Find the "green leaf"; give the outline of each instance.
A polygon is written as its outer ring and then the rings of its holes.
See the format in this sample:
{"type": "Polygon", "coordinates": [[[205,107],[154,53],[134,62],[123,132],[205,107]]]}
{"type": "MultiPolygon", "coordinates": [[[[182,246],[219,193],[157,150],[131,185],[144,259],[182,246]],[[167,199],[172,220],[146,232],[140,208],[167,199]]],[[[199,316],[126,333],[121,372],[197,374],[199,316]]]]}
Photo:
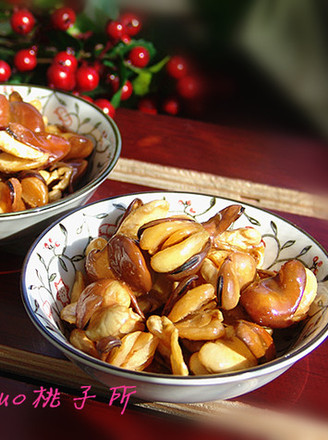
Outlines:
{"type": "Polygon", "coordinates": [[[49,40],[55,42],[56,47],[57,51],[66,50],[68,47],[71,48],[77,53],[81,50],[83,45],[82,41],[78,39],[71,35],[67,32],[53,30],[49,30],[47,36],[49,40]]]}
{"type": "Polygon", "coordinates": [[[94,0],[86,2],[84,11],[85,15],[92,21],[94,22],[99,29],[104,28],[108,20],[117,18],[119,13],[117,2],[114,0],[94,0]]]}
{"type": "Polygon", "coordinates": [[[148,68],[147,70],[152,73],[157,73],[166,65],[170,58],[171,57],[167,56],[157,63],[148,68]]]}
{"type": "Polygon", "coordinates": [[[120,104],[121,98],[122,90],[121,88],[112,96],[111,100],[111,104],[116,108],[118,108],[120,104]]]}
{"type": "Polygon", "coordinates": [[[33,0],[33,8],[48,9],[46,10],[51,9],[57,5],[58,5],[58,0],[33,0]]]}
{"type": "Polygon", "coordinates": [[[156,52],[156,50],[154,46],[151,42],[141,39],[137,40],[133,40],[128,44],[123,43],[125,42],[120,42],[109,52],[108,52],[104,58],[111,59],[116,58],[118,55],[122,58],[134,48],[134,47],[141,46],[147,49],[151,58],[155,56],[156,52]]]}
{"type": "Polygon", "coordinates": [[[0,33],[3,37],[3,35],[7,35],[12,34],[12,29],[9,22],[8,17],[5,17],[5,21],[1,21],[0,24],[0,33]]]}
{"type": "Polygon", "coordinates": [[[132,81],[134,93],[139,96],[143,96],[149,92],[150,85],[152,78],[152,73],[146,70],[145,71],[141,71],[137,77],[132,81]]]}
{"type": "Polygon", "coordinates": [[[108,60],[104,59],[106,60],[103,60],[103,64],[108,67],[112,68],[116,67],[116,64],[112,61],[108,60]]]}
{"type": "Polygon", "coordinates": [[[98,30],[97,24],[92,20],[83,12],[83,13],[77,15],[76,20],[74,24],[71,28],[68,29],[68,33],[73,36],[90,31],[95,32],[99,31],[98,30]]]}

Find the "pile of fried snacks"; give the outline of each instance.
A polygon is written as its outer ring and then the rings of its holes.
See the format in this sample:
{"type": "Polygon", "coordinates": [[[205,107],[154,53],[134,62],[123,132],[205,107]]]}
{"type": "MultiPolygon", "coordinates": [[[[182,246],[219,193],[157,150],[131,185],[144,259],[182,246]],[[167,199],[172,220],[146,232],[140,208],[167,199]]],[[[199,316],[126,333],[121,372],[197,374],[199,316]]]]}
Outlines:
{"type": "Polygon", "coordinates": [[[71,344],[86,353],[115,366],[133,370],[178,375],[207,375],[246,369],[274,359],[276,350],[272,335],[275,330],[289,327],[305,318],[316,295],[317,283],[315,275],[298,260],[287,261],[277,273],[262,269],[265,246],[259,231],[252,227],[232,228],[235,222],[243,213],[242,205],[227,206],[207,221],[200,223],[185,215],[169,217],[169,203],[165,200],[155,200],[145,204],[138,198],[131,203],[109,241],[99,237],[92,240],[86,250],[85,273],[78,271],[71,292],[71,302],[62,309],[61,318],[68,323],[71,344]]]}
{"type": "Polygon", "coordinates": [[[65,127],[49,124],[46,117],[41,116],[41,101],[24,102],[18,92],[12,92],[8,99],[5,95],[0,95],[0,213],[15,212],[38,207],[60,199],[67,194],[72,193],[86,171],[88,163],[88,159],[94,148],[93,142],[85,136],[66,130],[65,127]]]}

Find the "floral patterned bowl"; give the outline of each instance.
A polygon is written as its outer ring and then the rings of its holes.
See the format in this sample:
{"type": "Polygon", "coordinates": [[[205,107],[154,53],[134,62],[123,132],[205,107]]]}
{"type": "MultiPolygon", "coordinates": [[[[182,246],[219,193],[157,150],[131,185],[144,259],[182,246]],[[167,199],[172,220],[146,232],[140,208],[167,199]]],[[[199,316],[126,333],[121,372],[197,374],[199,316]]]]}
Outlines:
{"type": "Polygon", "coordinates": [[[50,123],[63,125],[71,130],[87,136],[95,142],[95,150],[89,162],[89,169],[83,186],[72,194],[42,207],[14,213],[0,214],[0,245],[15,252],[24,253],[37,235],[55,219],[86,202],[97,188],[106,178],[116,163],[120,155],[121,147],[121,139],[119,131],[114,122],[97,107],[87,101],[64,92],[54,91],[48,88],[26,85],[0,85],[0,94],[8,95],[13,91],[19,92],[25,102],[29,102],[36,99],[42,103],[42,114],[46,116],[50,123]]]}
{"type": "Polygon", "coordinates": [[[230,398],[249,392],[271,381],[309,353],[323,341],[328,334],[328,255],[317,242],[304,232],[287,221],[266,211],[246,204],[244,214],[235,222],[235,227],[246,226],[254,226],[262,233],[266,246],[265,268],[277,269],[287,260],[295,258],[301,261],[316,274],[319,284],[317,297],[310,311],[309,318],[292,333],[289,338],[277,347],[278,357],[267,363],[242,371],[206,376],[189,376],[185,377],[141,372],[134,372],[111,366],[76,349],[68,342],[64,327],[59,317],[60,311],[68,302],[76,270],[83,270],[86,248],[91,238],[98,236],[110,237],[129,203],[136,197],[141,198],[144,202],[164,198],[170,203],[172,213],[187,213],[199,221],[204,221],[226,206],[234,202],[232,200],[191,193],[171,192],[149,192],[138,194],[121,196],[97,202],[78,209],[60,220],[45,231],[33,244],[24,263],[21,282],[23,301],[27,312],[35,326],[47,339],[87,373],[108,386],[129,386],[136,387],[136,397],[153,401],[182,402],[196,402],[230,398]]]}

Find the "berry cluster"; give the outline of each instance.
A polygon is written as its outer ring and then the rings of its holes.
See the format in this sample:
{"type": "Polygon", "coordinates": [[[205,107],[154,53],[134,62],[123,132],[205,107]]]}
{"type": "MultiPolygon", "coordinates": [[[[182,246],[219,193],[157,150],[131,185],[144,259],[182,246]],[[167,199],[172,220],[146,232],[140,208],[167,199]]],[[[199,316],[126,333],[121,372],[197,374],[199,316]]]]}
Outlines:
{"type": "Polygon", "coordinates": [[[115,109],[125,101],[129,101],[143,111],[149,113],[156,113],[160,110],[171,115],[179,114],[180,104],[179,99],[187,99],[196,98],[198,93],[198,80],[188,74],[189,69],[185,59],[178,56],[166,57],[154,63],[156,52],[151,42],[136,38],[142,28],[142,21],[135,13],[125,13],[116,19],[109,19],[100,33],[98,23],[89,24],[89,28],[81,27],[81,12],[67,6],[56,8],[50,11],[35,12],[25,7],[14,6],[10,13],[10,21],[11,33],[8,37],[8,50],[3,54],[0,48],[0,82],[8,82],[12,83],[23,82],[46,85],[54,89],[74,93],[98,105],[104,112],[113,117],[115,113],[115,109]],[[162,97],[160,106],[151,94],[155,90],[154,78],[161,70],[174,84],[174,96],[162,97]]]}

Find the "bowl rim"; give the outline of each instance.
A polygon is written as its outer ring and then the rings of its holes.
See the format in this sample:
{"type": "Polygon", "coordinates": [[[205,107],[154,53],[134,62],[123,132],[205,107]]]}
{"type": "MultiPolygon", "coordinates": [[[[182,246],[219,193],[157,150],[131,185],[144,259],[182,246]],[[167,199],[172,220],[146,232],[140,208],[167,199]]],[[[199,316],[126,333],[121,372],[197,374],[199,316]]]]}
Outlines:
{"type": "Polygon", "coordinates": [[[105,180],[107,176],[117,163],[121,153],[122,145],[122,140],[120,132],[117,125],[113,119],[102,111],[98,106],[78,96],[73,95],[69,92],[59,90],[55,90],[49,87],[30,84],[15,84],[1,83],[0,88],[4,86],[14,88],[18,87],[44,90],[50,93],[56,93],[65,95],[70,98],[80,101],[89,106],[93,107],[99,115],[105,119],[107,123],[109,123],[113,130],[115,138],[115,151],[112,159],[102,170],[100,174],[82,187],[70,194],[58,200],[37,208],[33,208],[16,212],[0,213],[0,221],[13,217],[16,219],[23,219],[21,218],[37,215],[45,211],[50,212],[57,209],[58,207],[65,206],[73,200],[75,200],[84,196],[105,180]]]}
{"type": "Polygon", "coordinates": [[[55,221],[42,232],[33,243],[27,253],[22,266],[20,287],[23,304],[28,315],[35,326],[46,339],[64,353],[67,357],[104,373],[117,375],[129,379],[138,379],[145,382],[155,383],[160,382],[166,385],[181,385],[185,386],[198,385],[214,385],[230,383],[250,379],[259,376],[267,375],[274,372],[287,369],[314,350],[318,346],[328,337],[328,321],[322,330],[312,339],[303,346],[293,351],[270,361],[247,369],[217,374],[190,376],[178,376],[140,371],[134,371],[114,366],[91,356],[77,349],[67,341],[56,340],[52,335],[42,324],[38,317],[34,314],[28,299],[26,284],[24,281],[26,277],[28,262],[36,246],[49,231],[59,223],[71,215],[88,207],[108,202],[118,198],[133,197],[133,196],[142,198],[142,195],[147,194],[159,195],[160,194],[176,194],[211,197],[230,202],[236,202],[264,212],[288,224],[300,232],[305,235],[317,245],[328,259],[328,253],[320,243],[308,233],[292,222],[279,215],[268,210],[251,204],[246,202],[240,202],[230,198],[188,191],[173,191],[153,190],[155,191],[134,192],[102,199],[77,208],[55,221]]]}

